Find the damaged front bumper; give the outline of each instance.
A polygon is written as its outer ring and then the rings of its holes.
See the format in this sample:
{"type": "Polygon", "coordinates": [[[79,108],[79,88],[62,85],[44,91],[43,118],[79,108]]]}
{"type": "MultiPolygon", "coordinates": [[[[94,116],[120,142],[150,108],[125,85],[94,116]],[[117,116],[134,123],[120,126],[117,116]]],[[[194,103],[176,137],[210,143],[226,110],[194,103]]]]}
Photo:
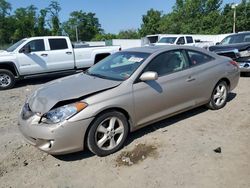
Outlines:
{"type": "Polygon", "coordinates": [[[80,121],[72,122],[70,120],[66,120],[60,123],[56,124],[49,124],[39,123],[40,117],[36,115],[34,115],[25,121],[20,113],[19,120],[19,128],[21,132],[27,141],[32,145],[50,154],[57,155],[70,153],[83,150],[84,148],[84,139],[86,131],[88,127],[94,118],[85,119],[80,121]]]}
{"type": "Polygon", "coordinates": [[[250,72],[250,61],[244,61],[242,62],[238,62],[239,66],[241,72],[250,72]]]}

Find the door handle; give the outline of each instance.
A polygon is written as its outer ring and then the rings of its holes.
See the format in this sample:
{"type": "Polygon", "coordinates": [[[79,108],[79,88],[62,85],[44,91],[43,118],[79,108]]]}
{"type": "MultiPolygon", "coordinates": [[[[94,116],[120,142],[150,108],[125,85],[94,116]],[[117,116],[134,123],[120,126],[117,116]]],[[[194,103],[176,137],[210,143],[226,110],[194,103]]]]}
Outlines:
{"type": "Polygon", "coordinates": [[[66,52],[67,55],[71,55],[73,53],[71,52],[66,52]]]}
{"type": "Polygon", "coordinates": [[[41,54],[41,56],[46,57],[49,55],[47,54],[41,54]]]}
{"type": "Polygon", "coordinates": [[[197,80],[196,79],[192,77],[190,77],[185,81],[190,82],[197,80]]]}

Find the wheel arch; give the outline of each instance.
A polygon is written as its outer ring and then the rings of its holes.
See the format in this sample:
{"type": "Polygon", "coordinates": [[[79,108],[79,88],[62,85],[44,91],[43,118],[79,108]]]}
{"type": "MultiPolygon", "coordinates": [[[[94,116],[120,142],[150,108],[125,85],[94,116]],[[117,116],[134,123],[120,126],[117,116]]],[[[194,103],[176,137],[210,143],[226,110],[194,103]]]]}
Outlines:
{"type": "Polygon", "coordinates": [[[216,84],[216,85],[222,81],[225,81],[227,84],[229,88],[230,91],[231,84],[229,79],[225,77],[221,78],[216,84]]]}
{"type": "Polygon", "coordinates": [[[14,75],[15,77],[19,77],[19,73],[17,69],[17,68],[13,62],[0,62],[0,69],[5,69],[11,71],[14,75]]]}
{"type": "Polygon", "coordinates": [[[129,134],[132,130],[132,119],[128,112],[124,109],[119,107],[110,107],[112,108],[108,108],[101,111],[97,114],[88,127],[85,133],[84,141],[84,145],[86,148],[87,144],[87,136],[91,127],[91,126],[96,119],[96,118],[105,113],[112,111],[117,111],[123,114],[124,114],[128,121],[129,134]]]}

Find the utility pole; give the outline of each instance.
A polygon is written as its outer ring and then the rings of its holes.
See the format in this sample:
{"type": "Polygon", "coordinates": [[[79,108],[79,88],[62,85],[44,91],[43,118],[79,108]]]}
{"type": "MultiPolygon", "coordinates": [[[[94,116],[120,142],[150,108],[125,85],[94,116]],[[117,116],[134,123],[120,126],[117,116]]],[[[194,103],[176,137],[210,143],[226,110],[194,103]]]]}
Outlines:
{"type": "Polygon", "coordinates": [[[78,28],[76,24],[76,41],[79,42],[78,33],[78,28]]]}
{"type": "Polygon", "coordinates": [[[233,33],[237,32],[236,31],[236,7],[239,5],[237,4],[233,4],[232,7],[233,10],[234,8],[233,21],[234,19],[233,28],[233,33]]]}

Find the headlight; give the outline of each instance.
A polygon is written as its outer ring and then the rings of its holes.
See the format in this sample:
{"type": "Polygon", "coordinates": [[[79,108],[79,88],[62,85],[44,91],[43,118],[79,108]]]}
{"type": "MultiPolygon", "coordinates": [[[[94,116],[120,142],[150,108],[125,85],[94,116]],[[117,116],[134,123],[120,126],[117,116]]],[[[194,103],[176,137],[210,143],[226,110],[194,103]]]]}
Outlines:
{"type": "Polygon", "coordinates": [[[34,114],[31,110],[28,104],[29,103],[25,103],[25,105],[23,106],[21,114],[22,118],[22,119],[26,120],[33,116],[34,114]]]}
{"type": "Polygon", "coordinates": [[[53,124],[61,122],[67,119],[68,119],[76,114],[82,110],[87,107],[87,104],[83,102],[79,102],[71,104],[56,108],[50,111],[45,114],[44,114],[43,118],[45,119],[44,123],[53,124]]]}
{"type": "Polygon", "coordinates": [[[240,57],[249,57],[250,55],[250,49],[247,50],[239,52],[240,57]]]}

